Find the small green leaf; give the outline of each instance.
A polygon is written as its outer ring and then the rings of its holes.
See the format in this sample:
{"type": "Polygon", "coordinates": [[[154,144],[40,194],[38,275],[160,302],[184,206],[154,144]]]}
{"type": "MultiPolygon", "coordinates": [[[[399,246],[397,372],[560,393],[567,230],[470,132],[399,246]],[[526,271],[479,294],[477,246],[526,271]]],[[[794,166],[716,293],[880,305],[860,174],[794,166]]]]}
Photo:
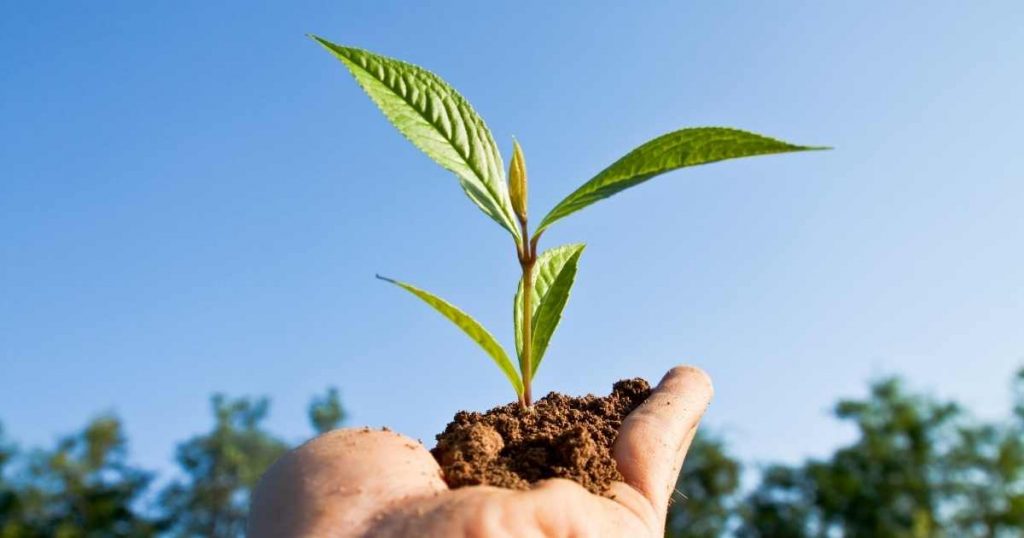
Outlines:
{"type": "Polygon", "coordinates": [[[685,128],[656,138],[638,147],[608,167],[557,204],[543,219],[535,234],[539,234],[553,223],[585,207],[660,174],[680,168],[743,157],[800,151],[825,149],[829,148],[792,145],[782,141],[737,129],[716,127],[685,128]]]}
{"type": "Polygon", "coordinates": [[[523,384],[512,362],[496,339],[478,322],[470,316],[444,300],[423,290],[408,284],[378,275],[377,278],[394,284],[404,289],[418,297],[456,325],[468,336],[478,344],[494,361],[510,381],[518,395],[523,394],[523,384]]]}
{"type": "MultiPolygon", "coordinates": [[[[551,249],[540,254],[535,264],[531,298],[533,343],[531,355],[532,371],[534,375],[543,357],[550,339],[558,324],[576,273],[578,260],[584,249],[585,244],[568,244],[551,249]]],[[[522,330],[524,295],[524,284],[521,278],[514,302],[514,327],[517,353],[521,356],[523,351],[522,330]]]]}
{"type": "Polygon", "coordinates": [[[360,49],[338,45],[316,36],[311,36],[345,65],[359,84],[394,126],[415,145],[440,165],[456,174],[464,191],[479,208],[512,234],[518,244],[522,241],[504,181],[504,165],[490,131],[465,99],[438,76],[417,66],[360,49]]]}
{"type": "Polygon", "coordinates": [[[508,182],[509,194],[513,208],[522,223],[527,221],[527,200],[528,194],[527,175],[524,156],[521,147],[517,141],[513,141],[513,156],[509,166],[508,182]]]}
{"type": "MultiPolygon", "coordinates": [[[[584,249],[586,245],[577,243],[559,246],[541,253],[538,257],[533,270],[533,282],[531,300],[531,315],[535,314],[546,293],[557,276],[562,270],[566,262],[571,256],[584,249]]],[[[524,283],[520,278],[514,300],[514,322],[515,344],[517,353],[521,358],[523,349],[522,334],[523,309],[524,301],[524,283]]]]}
{"type": "Polygon", "coordinates": [[[546,351],[549,342],[560,320],[576,275],[578,262],[583,249],[581,248],[568,258],[549,287],[538,307],[533,318],[533,342],[531,354],[532,365],[531,370],[532,375],[535,375],[546,351]]]}

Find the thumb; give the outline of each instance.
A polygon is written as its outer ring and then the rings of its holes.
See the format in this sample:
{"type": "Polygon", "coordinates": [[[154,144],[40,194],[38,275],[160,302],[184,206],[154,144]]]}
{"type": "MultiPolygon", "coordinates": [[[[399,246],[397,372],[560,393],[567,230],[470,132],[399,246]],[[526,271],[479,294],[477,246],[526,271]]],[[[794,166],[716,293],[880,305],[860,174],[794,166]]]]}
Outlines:
{"type": "Polygon", "coordinates": [[[640,492],[660,514],[665,511],[677,477],[700,420],[709,404],[713,394],[711,380],[703,370],[689,366],[678,366],[669,371],[644,403],[627,416],[622,425],[613,448],[613,453],[625,481],[640,492]]]}

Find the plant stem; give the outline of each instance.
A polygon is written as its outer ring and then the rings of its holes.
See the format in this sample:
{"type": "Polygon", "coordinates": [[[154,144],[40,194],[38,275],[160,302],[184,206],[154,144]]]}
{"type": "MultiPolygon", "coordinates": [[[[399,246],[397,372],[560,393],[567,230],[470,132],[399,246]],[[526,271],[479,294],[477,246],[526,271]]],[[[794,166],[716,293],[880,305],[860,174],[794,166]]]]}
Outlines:
{"type": "Polygon", "coordinates": [[[522,247],[519,251],[519,258],[523,277],[523,317],[521,325],[522,335],[522,351],[520,355],[520,369],[524,390],[519,403],[526,409],[532,405],[532,332],[532,292],[533,270],[536,260],[536,241],[530,241],[526,218],[520,219],[523,238],[522,247]]]}
{"type": "Polygon", "coordinates": [[[520,358],[520,367],[524,389],[524,402],[526,407],[532,406],[532,393],[531,389],[532,375],[532,318],[531,291],[533,259],[523,264],[524,296],[522,331],[523,351],[520,358]]]}

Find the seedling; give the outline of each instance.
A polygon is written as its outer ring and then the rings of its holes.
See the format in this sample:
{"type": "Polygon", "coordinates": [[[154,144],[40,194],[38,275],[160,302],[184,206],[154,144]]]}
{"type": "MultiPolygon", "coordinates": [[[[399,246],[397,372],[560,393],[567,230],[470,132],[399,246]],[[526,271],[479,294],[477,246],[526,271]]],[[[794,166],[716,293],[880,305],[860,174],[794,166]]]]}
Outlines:
{"type": "Polygon", "coordinates": [[[728,159],[826,148],[793,145],[779,140],[736,129],[719,127],[686,128],[662,135],[634,149],[576,189],[546,214],[531,234],[528,224],[527,203],[528,186],[526,164],[521,146],[515,140],[507,178],[501,155],[489,130],[466,100],[438,76],[417,66],[363,50],[335,44],[316,36],[311,36],[342,63],[389,120],[411,142],[441,166],[454,173],[466,194],[482,211],[511,234],[522,274],[513,304],[514,335],[519,371],[495,337],[471,316],[442,299],[413,285],[377,275],[381,279],[394,284],[420,298],[456,325],[492,358],[510,381],[522,406],[532,405],[531,385],[567,302],[584,244],[568,244],[538,253],[538,243],[544,232],[559,220],[612,195],[669,171],[728,159]]]}

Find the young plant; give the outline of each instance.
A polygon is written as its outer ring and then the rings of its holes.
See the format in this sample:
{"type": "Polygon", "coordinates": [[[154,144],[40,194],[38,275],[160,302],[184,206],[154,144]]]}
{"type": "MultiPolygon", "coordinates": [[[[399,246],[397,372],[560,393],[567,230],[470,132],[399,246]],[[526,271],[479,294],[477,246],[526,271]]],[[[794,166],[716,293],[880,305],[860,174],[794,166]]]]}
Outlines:
{"type": "Polygon", "coordinates": [[[557,221],[603,199],[669,171],[728,159],[826,148],[795,145],[742,130],[719,127],[686,128],[666,134],[637,147],[590,179],[551,209],[531,233],[527,215],[527,171],[521,146],[515,141],[506,179],[502,158],[489,129],[464,98],[438,76],[417,66],[356,48],[337,45],[319,37],[310,36],[343,63],[361,87],[402,134],[437,163],[455,174],[467,196],[485,213],[512,236],[522,274],[512,306],[518,370],[494,336],[469,315],[435,295],[404,282],[377,276],[412,293],[441,313],[484,349],[509,379],[523,407],[532,405],[531,384],[568,300],[584,244],[568,244],[538,253],[538,242],[545,231],[557,221]]]}

